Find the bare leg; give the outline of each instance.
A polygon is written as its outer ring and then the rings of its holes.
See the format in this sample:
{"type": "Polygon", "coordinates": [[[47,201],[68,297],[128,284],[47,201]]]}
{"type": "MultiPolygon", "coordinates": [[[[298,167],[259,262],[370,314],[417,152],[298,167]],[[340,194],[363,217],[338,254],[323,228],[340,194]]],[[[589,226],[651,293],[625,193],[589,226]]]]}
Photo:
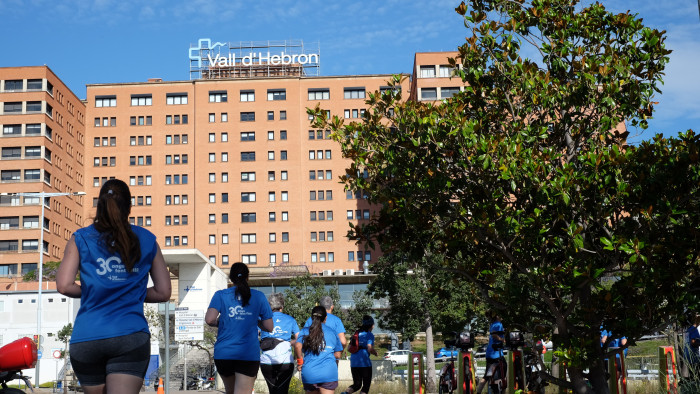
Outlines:
{"type": "Polygon", "coordinates": [[[105,394],[106,392],[106,386],[107,385],[103,384],[102,385],[92,386],[82,386],[83,392],[86,394],[105,394]]]}
{"type": "Polygon", "coordinates": [[[319,390],[320,394],[334,394],[334,390],[330,390],[322,388],[319,388],[319,390]]]}
{"type": "Polygon", "coordinates": [[[233,394],[236,383],[236,374],[227,377],[221,376],[222,380],[224,384],[226,394],[233,394]]]}
{"type": "Polygon", "coordinates": [[[110,394],[135,394],[139,393],[145,379],[137,376],[126,374],[113,373],[106,376],[106,389],[105,393],[110,394]]]}
{"type": "Polygon", "coordinates": [[[250,394],[253,392],[256,376],[247,376],[243,374],[235,373],[235,381],[234,390],[235,394],[250,394]]]}
{"type": "Polygon", "coordinates": [[[482,378],[479,383],[476,389],[476,393],[479,394],[480,394],[486,382],[486,379],[482,378]]]}

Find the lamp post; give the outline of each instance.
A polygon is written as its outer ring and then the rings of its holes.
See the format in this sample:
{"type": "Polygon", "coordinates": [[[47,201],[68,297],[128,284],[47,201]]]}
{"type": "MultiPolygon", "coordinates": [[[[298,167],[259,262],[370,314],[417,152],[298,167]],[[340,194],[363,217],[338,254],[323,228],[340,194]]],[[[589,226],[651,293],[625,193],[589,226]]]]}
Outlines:
{"type": "MultiPolygon", "coordinates": [[[[43,270],[43,255],[44,227],[43,227],[45,212],[45,199],[48,198],[60,196],[73,196],[86,195],[86,192],[69,192],[65,193],[55,192],[43,192],[0,193],[0,195],[7,196],[37,197],[40,199],[41,213],[39,221],[40,237],[38,251],[39,249],[39,256],[38,271],[37,275],[38,279],[37,310],[37,329],[38,341],[37,346],[41,348],[42,309],[42,292],[43,270]]],[[[40,357],[37,360],[35,371],[36,371],[35,386],[39,388],[40,380],[40,357]]]]}

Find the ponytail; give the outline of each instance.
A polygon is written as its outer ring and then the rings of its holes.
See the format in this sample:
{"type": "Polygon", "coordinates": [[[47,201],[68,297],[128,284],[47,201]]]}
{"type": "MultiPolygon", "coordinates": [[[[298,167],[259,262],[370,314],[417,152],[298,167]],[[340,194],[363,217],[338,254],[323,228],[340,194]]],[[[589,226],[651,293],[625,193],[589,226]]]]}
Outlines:
{"type": "Polygon", "coordinates": [[[118,253],[128,272],[131,272],[134,266],[141,258],[141,251],[139,239],[133,231],[128,221],[131,205],[131,196],[129,188],[122,180],[112,179],[104,183],[100,191],[94,223],[95,229],[100,233],[105,246],[110,253],[118,253]]]}
{"type": "Polygon", "coordinates": [[[320,354],[324,349],[326,345],[322,325],[326,318],[327,313],[324,307],[320,306],[317,306],[312,309],[312,323],[309,329],[309,335],[304,340],[302,346],[302,352],[306,353],[310,352],[316,355],[320,354]]]}
{"type": "Polygon", "coordinates": [[[248,266],[240,262],[236,262],[238,263],[233,264],[230,270],[229,274],[229,278],[234,285],[236,286],[235,293],[236,298],[240,299],[243,307],[248,306],[251,296],[251,291],[247,281],[249,274],[248,266]]]}

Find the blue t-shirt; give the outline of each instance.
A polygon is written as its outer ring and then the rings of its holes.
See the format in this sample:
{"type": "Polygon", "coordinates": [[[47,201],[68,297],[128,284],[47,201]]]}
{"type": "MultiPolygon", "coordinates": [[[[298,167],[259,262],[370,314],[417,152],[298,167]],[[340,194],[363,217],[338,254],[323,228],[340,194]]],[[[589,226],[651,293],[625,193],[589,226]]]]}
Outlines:
{"type": "MultiPolygon", "coordinates": [[[[328,312],[325,324],[336,332],[336,334],[342,334],[346,332],[343,324],[340,318],[328,312]]],[[[307,328],[311,326],[312,320],[310,316],[305,323],[303,328],[307,328]]]]}
{"type": "Polygon", "coordinates": [[[503,346],[496,350],[493,347],[494,344],[502,344],[504,341],[496,340],[492,334],[497,332],[499,336],[504,336],[504,328],[501,322],[498,321],[491,324],[489,331],[489,341],[486,350],[485,354],[486,358],[491,358],[493,359],[503,357],[503,346]]]}
{"type": "Polygon", "coordinates": [[[700,348],[692,347],[691,344],[692,339],[700,339],[700,333],[697,327],[692,325],[686,330],[685,337],[685,349],[684,347],[685,356],[689,363],[694,364],[700,363],[700,356],[699,352],[700,348]]]}
{"type": "Polygon", "coordinates": [[[299,331],[298,325],[295,319],[288,315],[278,311],[274,311],[272,316],[274,327],[273,331],[270,333],[260,330],[261,339],[270,338],[276,338],[285,341],[280,343],[272,349],[261,352],[260,359],[261,364],[281,364],[294,363],[293,354],[290,341],[299,331]]]}
{"type": "Polygon", "coordinates": [[[156,237],[148,230],[132,225],[131,229],[139,239],[141,254],[141,258],[134,266],[131,272],[127,272],[119,254],[108,252],[100,234],[93,225],[75,231],[75,240],[80,259],[80,274],[81,302],[71,337],[71,343],[110,338],[141,332],[150,333],[148,323],[144,315],[144,303],[147,291],[149,272],[158,249],[156,237]]]}
{"type": "Polygon", "coordinates": [[[358,340],[359,350],[355,353],[351,355],[350,359],[351,363],[351,367],[371,367],[372,365],[370,358],[370,355],[367,349],[367,345],[374,345],[374,336],[372,332],[360,331],[358,335],[358,340]]]}
{"type": "Polygon", "coordinates": [[[262,292],[251,289],[251,297],[247,306],[242,306],[242,302],[235,294],[236,286],[229,288],[217,291],[212,298],[209,307],[215,309],[220,313],[219,320],[217,340],[214,347],[214,358],[221,360],[235,360],[256,361],[260,360],[260,351],[257,328],[258,320],[272,319],[272,313],[269,303],[262,292]]]}
{"type": "MultiPolygon", "coordinates": [[[[317,355],[309,351],[304,354],[304,361],[301,372],[302,382],[306,384],[310,384],[332,382],[338,381],[338,369],[334,352],[339,352],[344,349],[335,331],[323,323],[322,327],[325,341],[325,348],[317,355]]],[[[297,340],[299,343],[303,344],[306,336],[309,336],[309,327],[304,327],[301,331],[297,340]]]]}

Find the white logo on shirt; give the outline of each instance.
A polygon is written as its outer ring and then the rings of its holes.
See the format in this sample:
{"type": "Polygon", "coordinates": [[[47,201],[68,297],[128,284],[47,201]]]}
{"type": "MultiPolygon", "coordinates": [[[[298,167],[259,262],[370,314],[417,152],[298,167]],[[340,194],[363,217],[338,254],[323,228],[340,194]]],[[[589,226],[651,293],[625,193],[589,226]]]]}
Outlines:
{"type": "Polygon", "coordinates": [[[232,318],[234,318],[238,320],[243,320],[246,318],[243,316],[248,316],[252,315],[252,313],[245,310],[242,306],[239,305],[234,307],[229,307],[229,312],[228,316],[232,318]]]}

